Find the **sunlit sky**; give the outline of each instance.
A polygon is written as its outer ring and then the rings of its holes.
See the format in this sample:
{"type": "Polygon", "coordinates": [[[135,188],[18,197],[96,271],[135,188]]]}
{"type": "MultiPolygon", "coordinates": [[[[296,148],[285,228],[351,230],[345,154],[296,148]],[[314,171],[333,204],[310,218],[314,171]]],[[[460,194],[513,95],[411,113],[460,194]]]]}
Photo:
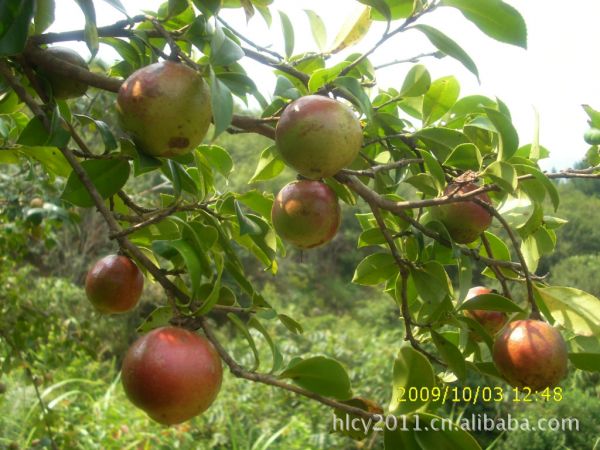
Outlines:
{"type": "MultiPolygon", "coordinates": [[[[509,106],[522,143],[529,143],[533,138],[536,109],[540,117],[540,143],[549,149],[552,156],[542,164],[545,169],[570,167],[583,157],[588,147],[581,138],[588,125],[581,104],[586,103],[600,110],[600,59],[597,55],[597,47],[600,40],[600,0],[581,0],[560,6],[546,0],[508,1],[522,13],[528,25],[528,50],[499,43],[484,35],[453,8],[441,8],[423,18],[422,22],[436,27],[459,43],[478,65],[481,83],[458,62],[449,58],[423,60],[434,79],[448,75],[455,75],[461,83],[461,95],[480,94],[499,97],[509,106]]],[[[224,10],[222,17],[233,27],[258,44],[283,52],[283,40],[276,9],[288,13],[294,26],[296,40],[295,53],[316,49],[304,9],[311,9],[321,16],[326,25],[329,43],[333,41],[345,19],[359,4],[353,0],[273,0],[273,25],[270,30],[258,13],[248,24],[242,10],[224,10]]],[[[435,50],[419,32],[413,30],[398,35],[383,45],[370,59],[376,65],[435,50]]],[[[63,31],[83,28],[84,16],[72,0],[56,0],[56,21],[49,31],[63,31]]],[[[245,58],[241,63],[266,97],[272,93],[275,79],[270,69],[245,58]]],[[[402,64],[379,70],[376,78],[381,87],[399,87],[412,64],[402,64]]],[[[98,26],[108,25],[125,17],[103,0],[95,0],[98,26]]],[[[373,46],[383,31],[383,23],[375,23],[363,41],[340,54],[339,59],[352,52],[365,50],[373,46]]],[[[162,0],[121,0],[131,16],[140,13],[139,7],[155,11],[162,0]]],[[[111,48],[102,45],[99,56],[109,62],[118,56],[111,48]]],[[[84,44],[72,44],[84,56],[90,56],[84,44]]]]}

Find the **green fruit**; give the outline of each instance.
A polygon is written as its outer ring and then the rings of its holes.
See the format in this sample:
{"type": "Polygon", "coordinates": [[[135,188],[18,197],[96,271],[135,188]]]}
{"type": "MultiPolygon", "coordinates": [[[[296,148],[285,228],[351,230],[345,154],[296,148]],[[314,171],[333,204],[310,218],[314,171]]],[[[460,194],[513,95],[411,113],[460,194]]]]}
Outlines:
{"type": "Polygon", "coordinates": [[[585,132],[584,137],[585,142],[591,145],[600,145],[600,129],[596,128],[590,128],[585,132]]]}
{"type": "Polygon", "coordinates": [[[363,141],[362,129],[359,121],[350,108],[339,102],[327,97],[315,95],[309,95],[294,101],[283,111],[276,128],[276,144],[282,159],[291,167],[303,176],[310,179],[318,179],[334,175],[340,170],[352,163],[360,151],[363,141]]]}
{"type": "Polygon", "coordinates": [[[302,249],[314,248],[329,242],[336,234],[341,221],[341,214],[337,196],[329,186],[319,181],[301,180],[287,184],[278,194],[272,208],[272,222],[275,229],[281,238],[302,249]]]}
{"type": "Polygon", "coordinates": [[[222,372],[221,359],[212,344],[205,338],[185,329],[169,326],[153,330],[138,339],[129,349],[123,361],[122,370],[122,381],[125,393],[131,402],[144,411],[157,422],[168,425],[181,423],[205,411],[215,400],[220,389],[222,380],[222,372]]]}
{"type": "Polygon", "coordinates": [[[143,288],[144,277],[138,267],[130,258],[120,255],[108,255],[97,262],[87,274],[85,288],[87,296],[90,301],[99,312],[111,314],[128,312],[136,306],[139,301],[143,288]]]}
{"type": "MultiPolygon", "coordinates": [[[[433,218],[443,223],[453,240],[458,243],[464,244],[473,242],[491,225],[492,217],[490,213],[483,207],[472,201],[461,201],[436,206],[430,209],[433,218]]],[[[473,183],[468,183],[461,186],[455,183],[451,183],[444,191],[444,195],[448,195],[454,192],[458,189],[457,194],[465,194],[480,187],[473,183]]],[[[481,193],[474,197],[491,205],[490,197],[485,193],[481,193]]]]}
{"type": "MultiPolygon", "coordinates": [[[[82,82],[45,70],[41,70],[41,72],[51,85],[54,98],[59,99],[63,99],[76,98],[84,95],[87,91],[88,85],[82,82]]],[[[84,59],[76,52],[70,48],[62,47],[50,47],[45,51],[55,58],[60,59],[77,66],[89,70],[89,68],[84,59]]]]}
{"type": "Polygon", "coordinates": [[[549,324],[536,320],[519,320],[508,324],[496,338],[493,348],[493,360],[498,370],[511,385],[521,387],[528,387],[535,391],[539,391],[549,387],[554,387],[566,376],[568,360],[566,343],[559,332],[549,324]]]}
{"type": "Polygon", "coordinates": [[[212,115],[209,90],[202,77],[194,70],[178,62],[166,61],[149,65],[133,73],[121,86],[117,100],[117,109],[122,128],[131,135],[139,150],[152,156],[172,157],[190,152],[202,142],[211,123],[212,115]]]}

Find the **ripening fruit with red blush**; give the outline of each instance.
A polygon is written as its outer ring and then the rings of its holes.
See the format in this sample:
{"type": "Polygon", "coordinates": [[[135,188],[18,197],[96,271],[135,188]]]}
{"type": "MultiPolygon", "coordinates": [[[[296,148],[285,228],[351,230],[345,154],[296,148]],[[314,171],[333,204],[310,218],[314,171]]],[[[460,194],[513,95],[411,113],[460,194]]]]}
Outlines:
{"type": "Polygon", "coordinates": [[[539,391],[549,387],[554,387],[566,376],[568,361],[567,347],[563,338],[557,329],[542,321],[529,319],[515,321],[507,324],[496,338],[493,347],[493,360],[498,370],[511,385],[518,387],[528,387],[535,391],[539,391]]]}
{"type": "Polygon", "coordinates": [[[341,211],[336,194],[328,185],[320,181],[306,180],[300,180],[287,184],[277,195],[272,208],[272,222],[276,231],[282,239],[301,249],[308,249],[320,246],[332,240],[336,234],[341,222],[341,211]]]}
{"type": "MultiPolygon", "coordinates": [[[[435,206],[431,208],[431,213],[433,218],[442,222],[450,235],[455,242],[462,244],[470,243],[476,240],[492,223],[492,215],[482,206],[473,201],[459,201],[435,206]]],[[[452,183],[444,189],[444,195],[448,195],[455,192],[458,194],[465,194],[479,188],[479,186],[473,183],[469,183],[462,185],[452,183]]],[[[486,192],[474,196],[478,199],[491,205],[491,201],[486,192]]]]}
{"type": "Polygon", "coordinates": [[[147,413],[153,420],[166,425],[178,424],[188,420],[207,410],[217,397],[222,383],[222,370],[221,359],[213,345],[205,338],[182,328],[168,326],[153,330],[136,340],[126,354],[122,366],[122,382],[126,395],[133,404],[147,413]]]}
{"type": "Polygon", "coordinates": [[[99,312],[108,314],[123,313],[130,311],[137,305],[142,293],[144,281],[143,275],[133,260],[124,255],[108,255],[97,262],[89,271],[86,278],[85,287],[87,297],[92,304],[99,312]]]}

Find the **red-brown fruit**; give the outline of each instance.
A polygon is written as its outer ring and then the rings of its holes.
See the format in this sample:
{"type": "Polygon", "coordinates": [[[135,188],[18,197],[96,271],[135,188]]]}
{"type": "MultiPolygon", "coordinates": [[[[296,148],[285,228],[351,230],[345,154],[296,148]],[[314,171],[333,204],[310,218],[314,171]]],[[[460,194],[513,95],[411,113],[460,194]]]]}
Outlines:
{"type": "Polygon", "coordinates": [[[185,329],[170,326],[156,329],[139,338],[129,349],[124,359],[122,367],[122,381],[125,392],[130,401],[145,412],[157,422],[168,425],[184,422],[203,412],[213,403],[220,389],[222,380],[222,369],[220,357],[210,342],[205,338],[185,329]]]}
{"type": "Polygon", "coordinates": [[[154,156],[170,157],[188,153],[201,143],[206,134],[212,118],[210,94],[207,85],[197,72],[183,64],[170,61],[165,61],[152,64],[136,71],[122,84],[117,99],[117,110],[122,128],[129,133],[139,149],[144,153],[154,156]]]}
{"type": "Polygon", "coordinates": [[[359,121],[350,108],[339,102],[328,97],[316,95],[308,95],[300,98],[291,103],[281,115],[276,128],[276,142],[279,153],[285,162],[303,176],[310,179],[319,179],[333,175],[343,168],[352,163],[360,151],[363,141],[362,129],[359,121]]]}
{"type": "Polygon", "coordinates": [[[493,360],[498,370],[511,385],[519,387],[528,387],[535,391],[539,391],[549,387],[554,387],[566,376],[568,359],[566,344],[560,333],[553,327],[545,322],[528,319],[509,323],[496,338],[493,348],[493,360]]]}
{"type": "MultiPolygon", "coordinates": [[[[472,201],[464,201],[440,205],[433,207],[431,211],[433,217],[443,223],[453,240],[458,243],[465,244],[475,241],[492,223],[492,216],[485,208],[472,201]]],[[[473,183],[468,183],[463,185],[459,188],[459,184],[451,183],[444,191],[444,195],[448,195],[455,192],[458,194],[466,194],[480,187],[473,183]]],[[[492,203],[487,193],[481,193],[474,197],[489,204],[492,203]]]]}
{"type": "Polygon", "coordinates": [[[130,258],[120,255],[108,255],[97,262],[87,274],[85,286],[87,296],[90,301],[99,312],[111,314],[128,312],[136,306],[139,301],[143,288],[144,280],[143,275],[137,266],[130,258]]]}
{"type": "MultiPolygon", "coordinates": [[[[469,317],[477,321],[491,336],[495,336],[502,328],[506,324],[508,317],[506,313],[500,311],[482,310],[465,310],[464,312],[465,316],[469,317]]],[[[492,293],[491,289],[481,286],[470,288],[464,301],[467,302],[474,297],[481,295],[492,293]]],[[[474,340],[478,340],[481,338],[475,333],[472,334],[474,340]]]]}
{"type": "Polygon", "coordinates": [[[333,190],[323,182],[308,180],[299,180],[287,184],[278,194],[274,202],[271,215],[274,228],[281,238],[302,249],[307,249],[317,247],[326,243],[333,239],[341,223],[341,212],[337,197],[333,190]]]}

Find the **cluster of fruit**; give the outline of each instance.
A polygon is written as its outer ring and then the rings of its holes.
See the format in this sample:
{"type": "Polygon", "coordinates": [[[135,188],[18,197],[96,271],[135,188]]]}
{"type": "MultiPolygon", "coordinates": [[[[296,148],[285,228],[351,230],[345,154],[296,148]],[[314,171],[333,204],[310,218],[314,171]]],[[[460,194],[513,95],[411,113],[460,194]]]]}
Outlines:
{"type": "MultiPolygon", "coordinates": [[[[299,180],[288,184],[277,194],[272,210],[273,227],[282,238],[300,249],[310,249],[331,241],[337,232],[341,219],[339,202],[335,192],[322,180],[336,174],[355,160],[364,144],[361,123],[349,107],[328,97],[309,94],[290,103],[283,112],[276,127],[276,144],[282,159],[299,174],[299,180]]],[[[166,424],[180,423],[203,412],[212,404],[220,389],[222,378],[221,360],[213,345],[205,338],[181,328],[169,326],[156,329],[138,339],[127,352],[122,367],[123,386],[129,399],[158,422],[166,424]]],[[[122,85],[116,102],[122,128],[131,136],[139,150],[151,156],[172,157],[190,152],[204,139],[212,118],[209,90],[199,73],[184,65],[169,60],[147,66],[133,73],[122,85]]],[[[472,310],[465,313],[481,324],[484,330],[495,337],[493,359],[499,371],[511,384],[540,390],[558,383],[567,373],[567,353],[565,342],[557,330],[544,322],[536,320],[518,320],[507,324],[507,314],[495,311],[472,310]]],[[[143,287],[143,275],[132,260],[123,255],[111,255],[102,259],[89,271],[86,281],[86,294],[98,311],[109,314],[130,311],[139,302],[143,287]]],[[[442,222],[455,242],[465,244],[475,241],[491,224],[492,216],[483,203],[492,204],[485,191],[468,199],[434,206],[431,211],[432,217],[442,222]]],[[[85,84],[70,82],[48,76],[55,98],[66,98],[83,95],[87,88],[85,84]]],[[[450,183],[443,193],[447,196],[464,195],[479,188],[470,181],[450,183]]],[[[49,49],[57,57],[86,68],[80,56],[67,49],[49,49]]],[[[489,288],[472,288],[467,299],[490,293],[489,288]]]]}

